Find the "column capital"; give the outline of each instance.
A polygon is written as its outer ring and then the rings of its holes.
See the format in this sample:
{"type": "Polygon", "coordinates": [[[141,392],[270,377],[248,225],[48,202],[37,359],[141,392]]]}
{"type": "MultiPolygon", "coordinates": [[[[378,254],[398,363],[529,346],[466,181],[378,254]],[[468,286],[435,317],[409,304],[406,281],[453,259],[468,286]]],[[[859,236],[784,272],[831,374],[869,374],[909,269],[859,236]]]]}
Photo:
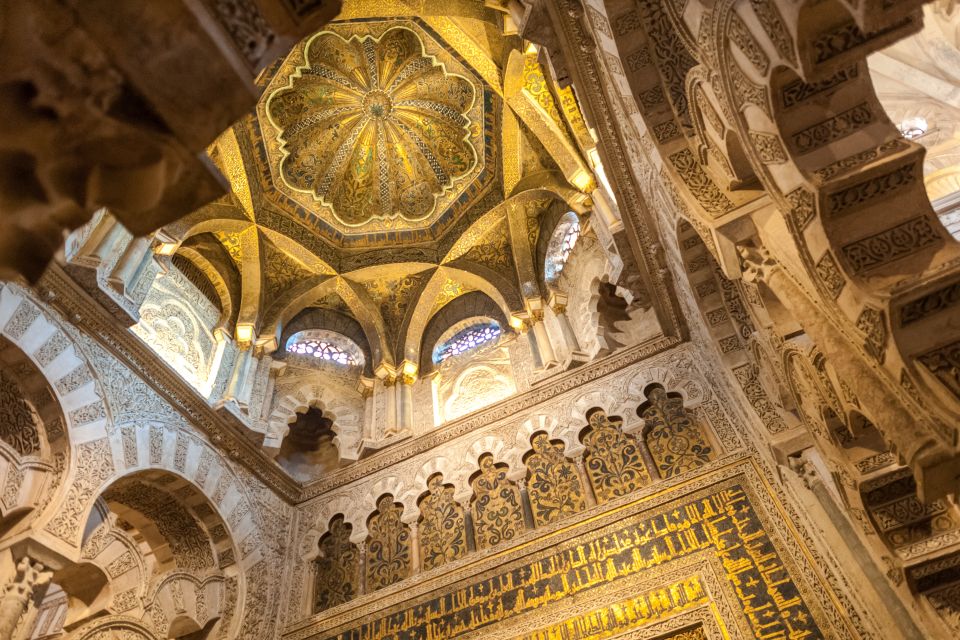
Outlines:
{"type": "Polygon", "coordinates": [[[568,295],[564,292],[551,288],[548,300],[548,304],[555,313],[559,315],[565,313],[568,301],[568,295]]]}
{"type": "Polygon", "coordinates": [[[401,364],[399,370],[399,378],[402,383],[407,385],[411,385],[417,380],[418,374],[418,365],[414,362],[406,358],[401,364]]]}

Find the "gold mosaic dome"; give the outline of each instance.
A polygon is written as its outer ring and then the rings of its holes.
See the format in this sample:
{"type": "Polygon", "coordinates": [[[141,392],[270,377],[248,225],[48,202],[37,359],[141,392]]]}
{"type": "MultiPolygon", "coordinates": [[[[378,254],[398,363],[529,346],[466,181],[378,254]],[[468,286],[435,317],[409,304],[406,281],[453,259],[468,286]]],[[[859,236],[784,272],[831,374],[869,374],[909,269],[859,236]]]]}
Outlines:
{"type": "Polygon", "coordinates": [[[272,90],[266,102],[266,115],[276,134],[273,165],[284,187],[307,209],[325,208],[348,233],[373,226],[380,230],[402,229],[412,223],[429,223],[435,213],[447,206],[474,173],[482,154],[482,127],[475,126],[482,89],[449,67],[458,65],[452,58],[441,60],[442,50],[428,52],[420,35],[408,26],[394,26],[377,35],[367,32],[350,33],[349,27],[318,33],[304,45],[302,61],[278,75],[279,87],[272,90]]]}

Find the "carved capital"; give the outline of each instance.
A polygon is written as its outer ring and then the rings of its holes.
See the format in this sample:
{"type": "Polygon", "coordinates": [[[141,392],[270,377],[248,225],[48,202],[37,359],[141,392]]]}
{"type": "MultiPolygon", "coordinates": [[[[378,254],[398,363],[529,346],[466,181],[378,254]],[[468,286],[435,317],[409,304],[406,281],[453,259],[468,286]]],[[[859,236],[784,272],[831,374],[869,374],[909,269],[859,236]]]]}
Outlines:
{"type": "Polygon", "coordinates": [[[748,247],[740,246],[738,250],[741,262],[741,270],[743,274],[743,279],[747,282],[755,284],[762,282],[768,282],[770,277],[774,271],[780,268],[779,264],[771,255],[767,249],[763,248],[748,247]]]}

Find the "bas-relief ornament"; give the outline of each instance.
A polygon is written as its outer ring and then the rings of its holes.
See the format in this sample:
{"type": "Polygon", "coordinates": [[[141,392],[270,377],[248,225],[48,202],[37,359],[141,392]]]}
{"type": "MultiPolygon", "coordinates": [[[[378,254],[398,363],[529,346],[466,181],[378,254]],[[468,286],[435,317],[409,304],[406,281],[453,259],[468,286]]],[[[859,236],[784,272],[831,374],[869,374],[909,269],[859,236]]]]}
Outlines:
{"type": "Polygon", "coordinates": [[[648,399],[638,410],[639,415],[645,420],[644,439],[657,466],[657,470],[662,478],[668,478],[698,468],[717,456],[701,429],[690,417],[684,407],[682,398],[668,394],[662,387],[657,386],[649,392],[648,399]]]}
{"type": "Polygon", "coordinates": [[[69,489],[63,507],[46,527],[48,531],[67,543],[75,543],[82,526],[80,519],[94,493],[114,472],[115,468],[108,439],[103,439],[81,444],[76,448],[74,464],[79,472],[69,489]]]}
{"type": "Polygon", "coordinates": [[[896,192],[915,183],[918,175],[918,168],[912,163],[894,169],[894,170],[829,194],[826,208],[829,215],[836,217],[843,215],[869,204],[877,204],[877,200],[893,197],[896,192]]]}
{"type": "Polygon", "coordinates": [[[885,358],[887,336],[886,321],[886,315],[883,311],[868,306],[863,309],[857,320],[856,327],[865,335],[864,350],[872,357],[882,364],[885,358]]]}
{"type": "Polygon", "coordinates": [[[496,466],[491,455],[485,454],[479,460],[480,472],[471,482],[473,493],[471,506],[477,546],[482,549],[488,548],[517,537],[524,529],[521,494],[516,485],[507,478],[507,471],[504,465],[496,466]]]}
{"type": "Polygon", "coordinates": [[[799,153],[808,153],[846,136],[850,135],[872,123],[875,118],[870,106],[866,103],[862,103],[816,124],[791,135],[791,142],[799,153]]]}
{"type": "Polygon", "coordinates": [[[377,503],[378,511],[371,517],[367,526],[369,533],[366,552],[366,589],[371,592],[388,586],[409,576],[411,569],[410,536],[410,527],[400,520],[403,509],[402,505],[395,503],[392,495],[386,494],[377,503]]]}
{"type": "Polygon", "coordinates": [[[454,498],[455,487],[450,484],[444,484],[442,475],[436,474],[428,480],[428,493],[420,500],[419,509],[421,514],[418,532],[420,555],[423,571],[435,568],[462,557],[467,552],[464,509],[454,498]]]}
{"type": "Polygon", "coordinates": [[[134,510],[154,523],[160,536],[170,545],[170,550],[178,568],[185,570],[200,572],[215,566],[213,555],[208,536],[194,515],[175,497],[152,485],[137,481],[130,481],[118,487],[111,487],[103,496],[105,500],[122,504],[134,510]]]}
{"type": "Polygon", "coordinates": [[[918,361],[931,373],[956,397],[960,400],[960,342],[955,342],[931,350],[919,356],[918,361]]]}
{"type": "Polygon", "coordinates": [[[818,276],[832,298],[836,299],[842,291],[846,283],[845,279],[841,273],[832,253],[828,250],[817,263],[815,268],[818,276]]]}
{"type": "Polygon", "coordinates": [[[528,471],[527,487],[534,523],[538,526],[550,523],[586,508],[586,502],[576,465],[564,456],[562,444],[551,442],[548,436],[542,432],[535,435],[532,441],[532,452],[524,461],[528,471]]]}
{"type": "Polygon", "coordinates": [[[42,422],[36,410],[27,400],[24,392],[10,372],[0,367],[0,439],[15,450],[20,456],[26,456],[40,452],[40,430],[42,422]]]}
{"type": "Polygon", "coordinates": [[[635,439],[622,431],[622,420],[614,417],[608,418],[604,412],[598,410],[589,415],[589,426],[581,438],[586,450],[584,457],[585,467],[598,503],[604,503],[637,490],[650,482],[650,477],[642,458],[639,447],[635,439]]]}
{"type": "Polygon", "coordinates": [[[313,604],[313,611],[318,612],[344,603],[354,598],[359,593],[359,551],[356,545],[349,540],[353,528],[344,521],[342,516],[338,516],[330,523],[328,532],[319,541],[320,552],[316,562],[313,604]]]}
{"type": "Polygon", "coordinates": [[[890,262],[894,261],[943,243],[944,241],[929,217],[924,215],[913,218],[888,229],[850,243],[842,247],[841,252],[853,273],[858,275],[883,266],[890,262]]]}
{"type": "Polygon", "coordinates": [[[933,291],[923,296],[910,301],[903,306],[900,313],[900,325],[904,327],[938,313],[949,310],[956,305],[960,304],[960,283],[954,283],[945,287],[933,291]]]}
{"type": "Polygon", "coordinates": [[[767,394],[759,378],[761,369],[755,364],[750,362],[733,369],[733,372],[745,395],[768,431],[775,434],[785,431],[788,427],[777,408],[767,394]]]}

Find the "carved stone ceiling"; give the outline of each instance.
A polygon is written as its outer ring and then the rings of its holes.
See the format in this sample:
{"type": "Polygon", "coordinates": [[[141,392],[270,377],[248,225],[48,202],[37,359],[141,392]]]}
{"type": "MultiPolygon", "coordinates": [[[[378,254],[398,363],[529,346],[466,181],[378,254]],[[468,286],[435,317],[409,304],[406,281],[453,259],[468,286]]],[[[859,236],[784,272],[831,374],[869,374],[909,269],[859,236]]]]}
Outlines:
{"type": "Polygon", "coordinates": [[[374,334],[387,351],[403,349],[405,327],[423,325],[438,308],[464,292],[481,290],[508,314],[525,308],[521,284],[536,282],[536,233],[541,215],[555,207],[583,211],[589,206],[588,185],[596,184],[586,167],[582,117],[573,94],[556,87],[518,36],[505,34],[502,14],[476,0],[347,0],[338,19],[296,45],[287,57],[265,68],[257,82],[265,89],[255,112],[237,122],[208,152],[230,184],[230,194],[163,230],[174,246],[188,241],[235,268],[235,275],[211,273],[213,262],[196,263],[214,281],[242,281],[228,307],[236,310],[235,324],[253,325],[264,341],[302,310],[331,297],[374,334]]]}

